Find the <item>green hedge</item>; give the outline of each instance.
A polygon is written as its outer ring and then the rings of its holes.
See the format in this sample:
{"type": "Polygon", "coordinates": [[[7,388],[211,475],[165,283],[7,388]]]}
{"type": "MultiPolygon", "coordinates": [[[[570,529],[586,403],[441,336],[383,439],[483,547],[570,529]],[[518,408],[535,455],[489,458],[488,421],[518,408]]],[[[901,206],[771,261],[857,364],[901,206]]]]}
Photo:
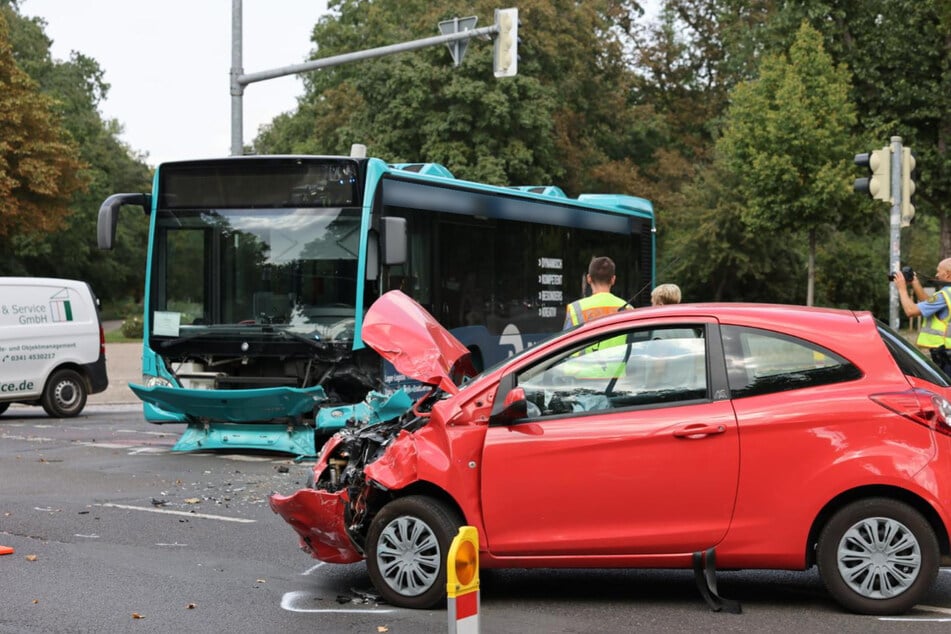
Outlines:
{"type": "Polygon", "coordinates": [[[131,316],[125,319],[121,327],[121,331],[124,337],[132,339],[141,339],[143,335],[143,320],[141,314],[137,315],[131,316]]]}

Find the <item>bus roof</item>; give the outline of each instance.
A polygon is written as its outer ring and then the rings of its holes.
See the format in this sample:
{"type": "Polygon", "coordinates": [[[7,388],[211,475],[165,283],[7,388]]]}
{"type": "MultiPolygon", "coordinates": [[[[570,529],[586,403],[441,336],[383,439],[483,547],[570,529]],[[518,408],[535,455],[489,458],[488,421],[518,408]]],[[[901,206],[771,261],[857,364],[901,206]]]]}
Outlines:
{"type": "Polygon", "coordinates": [[[409,177],[419,182],[442,183],[454,188],[473,189],[498,195],[519,197],[588,209],[592,207],[628,216],[653,219],[654,211],[652,201],[640,197],[622,194],[584,193],[575,198],[568,197],[561,188],[553,185],[534,185],[502,186],[485,184],[456,178],[449,169],[439,163],[387,163],[381,159],[375,159],[334,155],[245,155],[203,159],[196,159],[168,162],[161,165],[207,163],[225,161],[257,161],[275,159],[338,159],[358,162],[379,161],[385,165],[385,170],[391,174],[409,177]]]}
{"type": "Polygon", "coordinates": [[[577,199],[569,198],[562,189],[553,185],[496,186],[458,179],[445,167],[436,163],[395,163],[387,165],[390,170],[402,172],[420,177],[420,180],[433,181],[444,180],[453,181],[457,184],[501,194],[510,194],[514,191],[536,199],[556,199],[560,202],[572,202],[588,208],[593,206],[627,215],[653,218],[653,203],[646,199],[634,196],[619,194],[599,194],[589,193],[579,195],[577,199]]]}

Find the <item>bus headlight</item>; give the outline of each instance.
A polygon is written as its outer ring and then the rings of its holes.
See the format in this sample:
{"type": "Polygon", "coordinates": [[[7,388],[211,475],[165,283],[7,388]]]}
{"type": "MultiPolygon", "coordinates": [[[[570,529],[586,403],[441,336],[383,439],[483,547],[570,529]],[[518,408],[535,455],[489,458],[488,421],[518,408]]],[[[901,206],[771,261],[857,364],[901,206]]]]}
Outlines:
{"type": "Polygon", "coordinates": [[[151,375],[143,375],[143,384],[147,387],[172,387],[172,383],[168,380],[164,378],[151,375]]]}

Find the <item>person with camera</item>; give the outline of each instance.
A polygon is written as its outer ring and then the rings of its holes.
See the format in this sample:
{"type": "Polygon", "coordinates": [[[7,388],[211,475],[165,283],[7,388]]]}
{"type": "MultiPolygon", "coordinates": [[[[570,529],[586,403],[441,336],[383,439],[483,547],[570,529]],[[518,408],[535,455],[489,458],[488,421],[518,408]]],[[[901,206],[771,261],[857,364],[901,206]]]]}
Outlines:
{"type": "Polygon", "coordinates": [[[929,298],[914,271],[909,267],[904,267],[890,276],[897,288],[902,308],[908,318],[921,316],[923,321],[916,342],[918,346],[929,350],[932,360],[947,374],[951,375],[951,334],[948,329],[951,318],[951,264],[951,258],[946,258],[938,263],[935,280],[939,287],[936,293],[929,298]],[[915,294],[915,300],[910,295],[908,289],[909,282],[915,294]]]}

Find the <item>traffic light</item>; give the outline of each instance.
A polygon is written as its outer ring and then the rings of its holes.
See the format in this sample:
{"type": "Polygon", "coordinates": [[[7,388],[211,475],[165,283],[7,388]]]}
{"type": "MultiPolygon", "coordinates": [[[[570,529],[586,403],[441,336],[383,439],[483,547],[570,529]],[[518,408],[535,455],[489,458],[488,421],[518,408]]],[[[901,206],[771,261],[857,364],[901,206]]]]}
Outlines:
{"type": "Polygon", "coordinates": [[[916,186],[914,179],[916,160],[909,147],[902,147],[902,153],[901,172],[902,176],[901,187],[901,227],[908,227],[915,214],[915,208],[912,202],[912,198],[915,192],[916,186]]]}
{"type": "Polygon", "coordinates": [[[499,29],[494,45],[494,53],[493,64],[495,77],[508,77],[517,75],[518,14],[518,8],[511,8],[507,9],[495,9],[495,21],[499,29]]]}
{"type": "Polygon", "coordinates": [[[891,186],[890,179],[891,167],[890,163],[891,151],[889,145],[879,150],[874,150],[870,153],[855,154],[854,163],[858,166],[868,168],[871,177],[857,178],[854,182],[854,191],[867,194],[873,198],[891,203],[891,186]]]}

